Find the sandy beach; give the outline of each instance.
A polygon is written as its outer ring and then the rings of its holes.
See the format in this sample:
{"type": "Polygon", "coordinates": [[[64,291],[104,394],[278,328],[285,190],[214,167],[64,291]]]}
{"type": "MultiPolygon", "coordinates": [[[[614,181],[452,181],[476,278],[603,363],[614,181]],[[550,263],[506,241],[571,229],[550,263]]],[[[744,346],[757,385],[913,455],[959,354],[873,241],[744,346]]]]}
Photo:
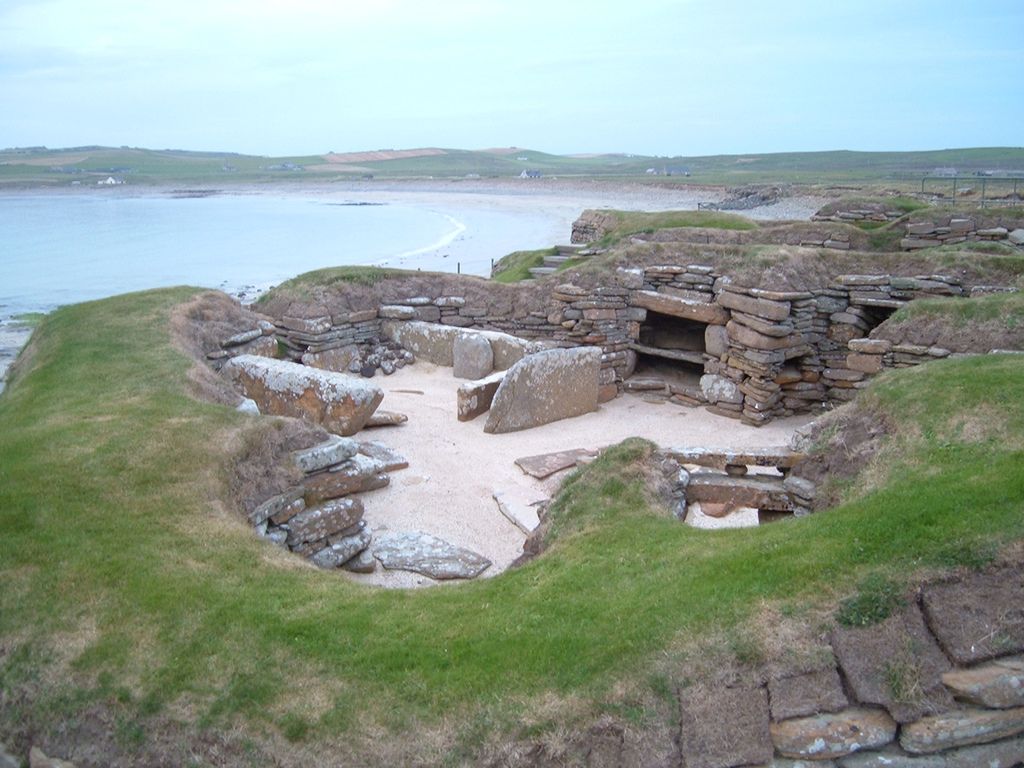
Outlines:
{"type": "MultiPolygon", "coordinates": [[[[514,462],[519,458],[574,449],[600,449],[637,435],[664,447],[677,446],[727,448],[780,446],[788,443],[794,431],[811,420],[808,416],[779,419],[758,429],[698,408],[650,402],[628,393],[600,406],[596,412],[524,431],[492,435],[482,431],[486,417],[459,423],[456,414],[456,390],[461,381],[453,377],[452,369],[421,362],[388,376],[372,380],[386,392],[381,408],[406,414],[410,418],[405,425],[364,430],[357,439],[380,441],[403,455],[411,465],[406,469],[392,472],[390,486],[363,495],[370,533],[417,531],[429,533],[488,557],[494,564],[483,576],[496,576],[521,553],[525,534],[503,515],[493,497],[496,493],[520,508],[552,497],[570,469],[540,480],[527,476],[514,462]]],[[[372,575],[350,577],[361,582],[392,587],[414,587],[437,583],[411,572],[378,570],[372,575]]]]}

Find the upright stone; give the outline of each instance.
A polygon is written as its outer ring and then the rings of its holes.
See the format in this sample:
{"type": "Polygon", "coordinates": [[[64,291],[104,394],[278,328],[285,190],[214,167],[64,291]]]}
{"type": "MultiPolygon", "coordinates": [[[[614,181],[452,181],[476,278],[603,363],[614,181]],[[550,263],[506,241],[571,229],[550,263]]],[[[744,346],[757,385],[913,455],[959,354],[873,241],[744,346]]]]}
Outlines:
{"type": "Polygon", "coordinates": [[[495,394],[484,430],[489,433],[502,433],[526,429],[591,412],[598,408],[598,383],[601,361],[601,351],[593,346],[580,348],[547,350],[525,357],[509,369],[495,394]]]}
{"type": "Polygon", "coordinates": [[[484,378],[492,372],[494,363],[494,356],[490,342],[482,334],[472,333],[466,333],[456,336],[453,347],[453,373],[455,378],[470,380],[476,380],[484,378]]]}
{"type": "Polygon", "coordinates": [[[505,375],[505,371],[499,371],[483,379],[467,382],[459,386],[457,393],[457,417],[459,421],[469,421],[481,415],[489,410],[495,395],[505,375]]]}
{"type": "Polygon", "coordinates": [[[343,435],[352,435],[362,428],[384,398],[379,388],[343,374],[319,370],[291,362],[250,355],[244,355],[228,360],[223,369],[226,375],[241,386],[246,396],[254,400],[263,414],[299,417],[321,424],[330,431],[343,435]]]}

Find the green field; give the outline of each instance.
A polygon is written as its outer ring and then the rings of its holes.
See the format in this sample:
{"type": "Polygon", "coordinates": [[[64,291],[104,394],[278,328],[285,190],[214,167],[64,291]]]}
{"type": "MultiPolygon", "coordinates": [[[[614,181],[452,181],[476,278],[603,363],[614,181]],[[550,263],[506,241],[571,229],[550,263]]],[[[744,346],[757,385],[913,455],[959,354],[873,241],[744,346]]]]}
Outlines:
{"type": "MultiPolygon", "coordinates": [[[[847,151],[737,155],[657,157],[625,154],[565,156],[524,149],[512,151],[444,149],[441,154],[385,160],[358,161],[348,166],[328,164],[326,156],[262,157],[222,152],[194,152],[132,148],[86,147],[54,150],[42,148],[0,151],[0,186],[48,186],[91,185],[110,176],[135,185],[184,185],[227,186],[244,183],[397,179],[463,179],[471,177],[512,179],[527,169],[540,171],[544,178],[598,178],[673,185],[688,184],[735,185],[755,183],[790,183],[812,185],[892,185],[910,190],[920,187],[920,178],[942,168],[956,168],[961,186],[981,183],[976,174],[990,172],[1024,176],[1024,148],[979,148],[908,152],[857,152],[847,151]]],[[[991,194],[1011,193],[1012,182],[988,177],[991,194]]],[[[930,180],[930,189],[946,190],[950,179],[930,180]]],[[[542,178],[526,183],[544,183],[542,178]]]]}

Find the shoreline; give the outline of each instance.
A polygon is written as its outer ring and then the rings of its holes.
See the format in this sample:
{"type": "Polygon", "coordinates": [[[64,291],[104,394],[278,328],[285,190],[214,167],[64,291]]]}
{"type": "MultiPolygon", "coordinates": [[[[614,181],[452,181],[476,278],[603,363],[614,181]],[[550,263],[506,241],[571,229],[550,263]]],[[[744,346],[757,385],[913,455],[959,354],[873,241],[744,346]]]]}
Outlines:
{"type": "MultiPolygon", "coordinates": [[[[407,180],[275,182],[266,184],[210,185],[205,184],[99,187],[83,186],[0,188],[0,204],[6,199],[31,197],[148,198],[179,197],[187,191],[199,197],[252,195],[322,201],[327,203],[396,205],[423,209],[447,219],[453,228],[438,239],[423,246],[374,260],[371,264],[415,271],[419,262],[433,270],[489,277],[493,262],[514,251],[548,247],[569,241],[572,223],[586,209],[615,209],[637,211],[695,210],[701,202],[718,202],[725,197],[725,188],[688,185],[673,187],[620,181],[546,178],[539,180],[501,179],[427,179],[407,180]]],[[[12,318],[24,310],[14,306],[0,316],[0,392],[6,373],[32,331],[12,318]]],[[[819,197],[794,197],[738,213],[754,220],[780,220],[807,219],[825,200],[819,197]]],[[[278,283],[259,284],[245,283],[243,278],[235,285],[208,286],[225,292],[244,303],[250,303],[278,283]]]]}

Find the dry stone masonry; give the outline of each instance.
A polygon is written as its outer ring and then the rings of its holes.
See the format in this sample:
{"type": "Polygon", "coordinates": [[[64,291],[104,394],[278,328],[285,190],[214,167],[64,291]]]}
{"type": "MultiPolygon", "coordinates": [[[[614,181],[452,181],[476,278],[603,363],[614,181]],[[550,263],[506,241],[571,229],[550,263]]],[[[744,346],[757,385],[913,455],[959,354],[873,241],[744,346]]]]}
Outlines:
{"type": "Polygon", "coordinates": [[[1024,592],[1024,568],[1007,566],[923,586],[917,600],[876,626],[835,629],[817,668],[770,676],[762,682],[738,682],[718,688],[707,683],[679,688],[677,695],[680,717],[678,739],[680,764],[713,768],[735,768],[739,766],[841,768],[1013,768],[1024,763],[1024,653],[1024,615],[1020,597],[1024,592]],[[972,608],[965,622],[962,601],[969,598],[972,608]]]}
{"type": "Polygon", "coordinates": [[[357,312],[325,313],[310,318],[284,317],[275,323],[280,344],[290,357],[321,368],[354,372],[368,363],[386,373],[417,358],[451,368],[469,383],[459,396],[459,418],[472,419],[487,411],[497,389],[491,371],[507,371],[523,358],[548,348],[594,348],[599,349],[598,402],[605,402],[626,391],[686,406],[703,406],[717,414],[758,426],[778,417],[808,412],[853,399],[871,376],[888,367],[901,367],[947,356],[942,348],[876,344],[871,332],[908,301],[929,297],[968,297],[1012,288],[968,283],[953,275],[840,274],[816,289],[774,290],[740,285],[708,264],[659,264],[620,270],[603,285],[586,287],[567,282],[550,287],[546,311],[515,311],[510,303],[473,308],[465,297],[447,294],[418,296],[357,312]]]}
{"type": "Polygon", "coordinates": [[[906,251],[969,242],[1000,242],[1017,246],[1024,245],[1024,229],[1018,228],[1011,230],[1003,226],[986,226],[969,217],[959,217],[952,215],[930,220],[911,222],[906,225],[906,235],[901,241],[901,247],[906,251]]]}

